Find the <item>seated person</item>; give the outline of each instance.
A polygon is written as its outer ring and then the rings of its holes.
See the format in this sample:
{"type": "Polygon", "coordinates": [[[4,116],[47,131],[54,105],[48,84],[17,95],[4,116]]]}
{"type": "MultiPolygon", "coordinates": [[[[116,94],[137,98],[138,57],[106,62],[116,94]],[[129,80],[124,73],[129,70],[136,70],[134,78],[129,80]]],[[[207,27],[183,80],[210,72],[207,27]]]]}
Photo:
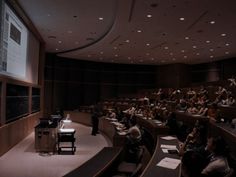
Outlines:
{"type": "Polygon", "coordinates": [[[137,163],[138,159],[139,159],[139,155],[141,151],[142,139],[141,132],[137,125],[133,125],[135,126],[130,127],[128,131],[128,133],[126,137],[125,146],[125,161],[132,163],[137,163]]]}
{"type": "Polygon", "coordinates": [[[206,150],[207,150],[211,153],[209,157],[209,162],[205,168],[201,171],[201,176],[214,177],[223,177],[230,172],[230,168],[228,164],[227,155],[227,147],[225,142],[222,137],[212,137],[208,139],[206,150]]]}
{"type": "Polygon", "coordinates": [[[212,103],[209,107],[208,111],[207,112],[207,117],[211,118],[210,119],[210,120],[215,121],[217,121],[220,117],[220,109],[219,111],[218,107],[216,103],[212,103]]]}
{"type": "Polygon", "coordinates": [[[231,106],[235,104],[235,100],[232,95],[230,95],[224,100],[222,100],[222,105],[224,105],[231,106]]]}
{"type": "Polygon", "coordinates": [[[228,86],[232,87],[235,87],[236,85],[236,83],[235,76],[233,76],[227,80],[230,81],[230,85],[228,86]]]}
{"type": "Polygon", "coordinates": [[[207,108],[207,103],[203,103],[205,104],[201,106],[197,114],[203,116],[207,116],[208,106],[207,108]]]}
{"type": "Polygon", "coordinates": [[[195,124],[194,128],[193,128],[191,133],[188,134],[186,138],[184,143],[180,144],[179,155],[181,155],[181,156],[188,151],[190,151],[203,152],[204,150],[206,140],[205,131],[205,127],[201,125],[195,124]]]}
{"type": "Polygon", "coordinates": [[[188,109],[187,108],[187,113],[192,114],[197,114],[199,111],[194,103],[190,103],[190,105],[188,109]]]}
{"type": "Polygon", "coordinates": [[[110,110],[109,109],[108,117],[112,119],[116,119],[116,113],[114,111],[110,110]]]}
{"type": "Polygon", "coordinates": [[[177,104],[176,109],[177,110],[182,111],[186,111],[187,109],[187,101],[186,103],[185,99],[180,99],[179,104],[177,104]]]}

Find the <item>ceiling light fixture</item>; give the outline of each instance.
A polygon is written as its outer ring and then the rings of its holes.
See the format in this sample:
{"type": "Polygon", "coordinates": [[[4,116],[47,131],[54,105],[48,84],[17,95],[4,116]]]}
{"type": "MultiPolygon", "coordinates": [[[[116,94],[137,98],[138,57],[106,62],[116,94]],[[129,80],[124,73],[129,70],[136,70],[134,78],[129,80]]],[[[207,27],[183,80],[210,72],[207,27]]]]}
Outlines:
{"type": "Polygon", "coordinates": [[[215,21],[210,21],[210,24],[215,24],[215,21]]]}
{"type": "Polygon", "coordinates": [[[186,52],[184,51],[186,50],[181,50],[182,53],[186,52]]]}
{"type": "Polygon", "coordinates": [[[178,19],[181,21],[184,21],[186,19],[182,17],[178,19]]]}
{"type": "Polygon", "coordinates": [[[191,46],[195,49],[198,47],[195,46],[191,46]]]}
{"type": "Polygon", "coordinates": [[[227,35],[224,33],[221,34],[222,38],[223,37],[227,35]]]}
{"type": "Polygon", "coordinates": [[[213,58],[215,56],[211,55],[210,58],[213,58]]]}
{"type": "Polygon", "coordinates": [[[148,14],[147,17],[150,18],[153,16],[150,14],[148,14]]]}
{"type": "Polygon", "coordinates": [[[209,39],[208,41],[207,39],[206,43],[210,43],[209,39]]]}
{"type": "Polygon", "coordinates": [[[169,48],[167,46],[163,48],[167,50],[169,48]]]}
{"type": "Polygon", "coordinates": [[[139,33],[143,32],[141,30],[137,30],[138,34],[139,33]]]}
{"type": "Polygon", "coordinates": [[[188,40],[190,38],[186,36],[185,39],[188,40]]]}
{"type": "Polygon", "coordinates": [[[196,53],[196,55],[200,55],[200,53],[196,53]]]}
{"type": "Polygon", "coordinates": [[[101,51],[100,54],[103,54],[103,51],[101,51]]]}
{"type": "Polygon", "coordinates": [[[127,40],[124,42],[128,43],[131,41],[127,40]]]}
{"type": "Polygon", "coordinates": [[[102,17],[97,18],[101,21],[105,19],[102,17]]]}
{"type": "Polygon", "coordinates": [[[58,41],[58,43],[62,43],[62,41],[58,41]]]}
{"type": "Polygon", "coordinates": [[[226,51],[225,54],[228,55],[229,53],[230,52],[226,51]]]}
{"type": "Polygon", "coordinates": [[[210,49],[210,51],[214,51],[214,49],[210,49]]]}
{"type": "Polygon", "coordinates": [[[229,46],[229,43],[224,44],[227,46],[229,46]]]}
{"type": "Polygon", "coordinates": [[[185,60],[187,57],[188,56],[184,56],[185,60]]]}
{"type": "Polygon", "coordinates": [[[146,46],[150,46],[149,42],[148,44],[147,42],[146,46]]]}
{"type": "Polygon", "coordinates": [[[116,48],[118,47],[113,47],[114,50],[118,49],[116,48]]]}

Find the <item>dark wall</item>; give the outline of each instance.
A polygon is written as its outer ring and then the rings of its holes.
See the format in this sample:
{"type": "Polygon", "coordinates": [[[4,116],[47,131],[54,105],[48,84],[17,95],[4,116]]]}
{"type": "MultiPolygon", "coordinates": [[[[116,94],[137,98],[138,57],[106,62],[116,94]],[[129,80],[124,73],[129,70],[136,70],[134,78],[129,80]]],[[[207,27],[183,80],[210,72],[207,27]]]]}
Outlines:
{"type": "Polygon", "coordinates": [[[190,72],[190,66],[185,64],[173,64],[169,65],[159,66],[157,69],[157,78],[158,82],[157,83],[157,87],[163,87],[168,88],[172,87],[174,88],[185,87],[191,84],[191,75],[189,74],[190,72]]]}
{"type": "Polygon", "coordinates": [[[45,63],[45,112],[50,113],[57,108],[70,109],[76,109],[80,105],[87,105],[95,103],[97,101],[111,98],[115,98],[131,94],[135,94],[139,89],[148,89],[156,87],[156,66],[152,66],[116,64],[100,63],[61,58],[54,55],[47,55],[45,63]]]}
{"type": "Polygon", "coordinates": [[[233,57],[232,59],[227,59],[215,62],[207,63],[203,64],[193,65],[191,66],[192,84],[203,83],[222,82],[220,81],[226,80],[231,77],[232,77],[232,75],[236,76],[236,61],[233,57]]]}

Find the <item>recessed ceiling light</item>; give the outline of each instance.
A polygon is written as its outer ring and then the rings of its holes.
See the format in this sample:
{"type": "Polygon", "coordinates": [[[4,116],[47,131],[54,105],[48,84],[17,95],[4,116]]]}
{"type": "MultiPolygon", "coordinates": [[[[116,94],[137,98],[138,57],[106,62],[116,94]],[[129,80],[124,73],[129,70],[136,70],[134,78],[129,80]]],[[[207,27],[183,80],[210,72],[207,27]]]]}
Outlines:
{"type": "Polygon", "coordinates": [[[115,54],[115,57],[118,57],[118,54],[115,54]]]}
{"type": "Polygon", "coordinates": [[[194,49],[197,48],[196,46],[192,46],[194,49]]]}
{"type": "Polygon", "coordinates": [[[185,39],[188,40],[190,38],[186,36],[185,39]]]}
{"type": "Polygon", "coordinates": [[[143,31],[141,30],[137,30],[138,33],[141,33],[143,31]]]}
{"type": "Polygon", "coordinates": [[[229,54],[228,50],[227,52],[226,50],[225,54],[229,54]]]}
{"type": "Polygon", "coordinates": [[[181,21],[184,21],[186,19],[182,17],[178,19],[181,21]]]}
{"type": "Polygon", "coordinates": [[[214,49],[210,49],[210,51],[214,51],[214,49]]]}
{"type": "Polygon", "coordinates": [[[177,59],[173,58],[171,59],[174,61],[177,59]]]}
{"type": "Polygon", "coordinates": [[[200,53],[196,53],[196,55],[200,55],[200,53]]]}
{"type": "Polygon", "coordinates": [[[167,46],[163,48],[167,50],[169,48],[167,46]]]}
{"type": "Polygon", "coordinates": [[[150,18],[153,16],[150,14],[148,14],[147,17],[150,18]]]}
{"type": "Polygon", "coordinates": [[[114,50],[118,49],[116,48],[118,47],[113,47],[114,50]]]}
{"type": "Polygon", "coordinates": [[[207,39],[206,43],[210,43],[209,39],[208,41],[207,39]]]}
{"type": "Polygon", "coordinates": [[[132,57],[128,57],[129,61],[131,58],[132,57]]]}
{"type": "Polygon", "coordinates": [[[54,50],[58,51],[60,49],[57,48],[54,50]]]}
{"type": "Polygon", "coordinates": [[[171,55],[173,55],[172,51],[170,54],[171,55]]]}
{"type": "Polygon", "coordinates": [[[99,17],[99,19],[101,22],[104,18],[103,17],[99,17]]]}
{"type": "Polygon", "coordinates": [[[100,54],[103,54],[103,51],[101,51],[100,54]]]}
{"type": "Polygon", "coordinates": [[[149,54],[151,53],[146,53],[147,56],[151,55],[149,54]]]}
{"type": "Polygon", "coordinates": [[[210,21],[210,24],[215,24],[215,21],[210,21]]]}
{"type": "Polygon", "coordinates": [[[149,42],[148,44],[147,42],[146,46],[150,46],[149,42]]]}
{"type": "Polygon", "coordinates": [[[181,50],[182,53],[186,52],[184,51],[186,50],[181,50]]]}
{"type": "Polygon", "coordinates": [[[229,43],[224,44],[227,46],[229,46],[229,43]]]}
{"type": "Polygon", "coordinates": [[[127,40],[124,42],[128,43],[131,41],[127,40]]]}
{"type": "Polygon", "coordinates": [[[223,36],[223,37],[227,35],[224,33],[222,33],[221,36],[223,36]]]}
{"type": "Polygon", "coordinates": [[[62,41],[58,41],[58,43],[62,43],[62,41]]]}
{"type": "Polygon", "coordinates": [[[151,60],[154,60],[154,58],[151,58],[151,60]]]}
{"type": "Polygon", "coordinates": [[[211,55],[210,58],[213,58],[215,56],[211,55]]]}
{"type": "Polygon", "coordinates": [[[187,58],[187,56],[184,56],[184,58],[187,58]]]}

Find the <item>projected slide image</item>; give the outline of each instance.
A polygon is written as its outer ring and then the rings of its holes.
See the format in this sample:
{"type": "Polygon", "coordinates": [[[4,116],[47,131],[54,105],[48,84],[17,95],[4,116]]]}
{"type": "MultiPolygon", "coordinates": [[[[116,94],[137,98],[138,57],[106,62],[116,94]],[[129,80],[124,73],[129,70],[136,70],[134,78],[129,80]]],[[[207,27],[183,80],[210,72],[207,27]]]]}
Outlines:
{"type": "Polygon", "coordinates": [[[10,30],[10,35],[11,39],[12,39],[17,43],[20,45],[21,43],[21,32],[16,28],[14,24],[11,23],[10,30]]]}

